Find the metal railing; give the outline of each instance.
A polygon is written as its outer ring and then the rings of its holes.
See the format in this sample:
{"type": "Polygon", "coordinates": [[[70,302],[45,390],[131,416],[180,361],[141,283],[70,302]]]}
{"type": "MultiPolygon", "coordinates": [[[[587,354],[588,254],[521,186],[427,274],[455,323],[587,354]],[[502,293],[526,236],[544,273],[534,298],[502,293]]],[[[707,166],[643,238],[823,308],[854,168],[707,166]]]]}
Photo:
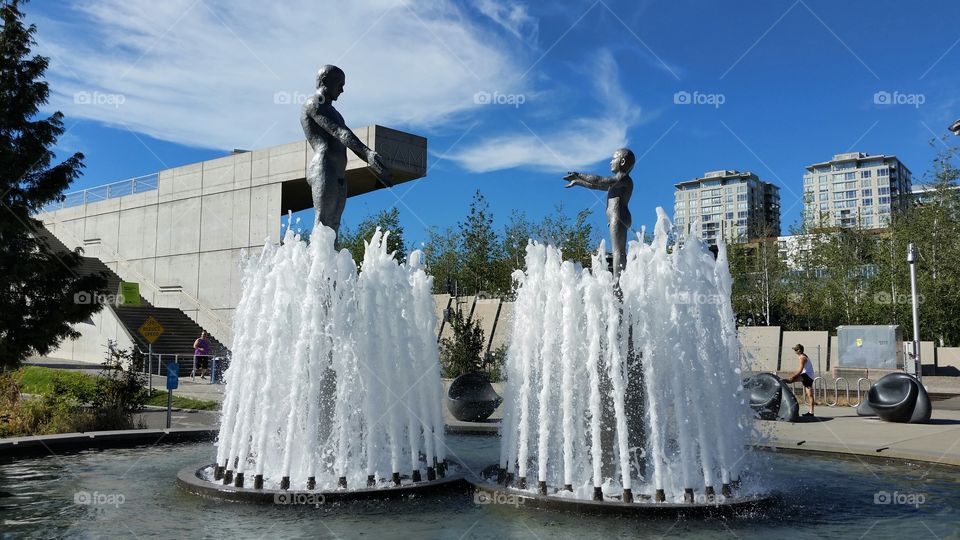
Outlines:
{"type": "Polygon", "coordinates": [[[858,379],[857,384],[856,390],[857,400],[856,404],[850,404],[851,407],[858,407],[863,399],[861,386],[864,381],[868,382],[867,387],[868,392],[872,384],[872,380],[866,377],[862,377],[858,379]]]}
{"type": "Polygon", "coordinates": [[[40,212],[50,212],[60,210],[65,208],[93,203],[120,197],[154,190],[158,189],[158,173],[145,175],[107,184],[67,193],[62,201],[49,203],[42,208],[40,212]]]}
{"type": "MultiPolygon", "coordinates": [[[[153,376],[165,376],[168,371],[169,363],[176,362],[178,366],[178,376],[190,376],[192,380],[196,380],[197,370],[197,356],[191,353],[176,354],[149,353],[139,350],[143,357],[141,372],[150,374],[148,388],[152,393],[153,383],[153,376]]],[[[222,376],[229,364],[229,356],[223,355],[207,355],[208,365],[209,384],[223,383],[222,376]]]]}
{"type": "Polygon", "coordinates": [[[850,387],[848,382],[845,378],[837,377],[834,382],[835,383],[834,390],[834,398],[833,402],[826,401],[826,405],[830,407],[834,407],[838,405],[839,401],[839,386],[841,381],[843,382],[845,387],[846,393],[846,398],[848,405],[850,402],[850,387]]]}

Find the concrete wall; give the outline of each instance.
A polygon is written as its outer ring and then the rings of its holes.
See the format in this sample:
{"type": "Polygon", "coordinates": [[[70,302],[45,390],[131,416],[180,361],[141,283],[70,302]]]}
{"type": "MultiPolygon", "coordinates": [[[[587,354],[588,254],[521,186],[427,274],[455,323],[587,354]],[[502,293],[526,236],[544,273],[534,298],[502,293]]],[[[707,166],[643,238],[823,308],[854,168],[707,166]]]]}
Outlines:
{"type": "MultiPolygon", "coordinates": [[[[140,282],[142,295],[155,306],[180,308],[225,344],[232,343],[232,315],[240,297],[240,262],[243,251],[256,256],[266,242],[279,243],[281,214],[289,210],[296,211],[313,206],[305,175],[312,152],[305,140],[164,170],[158,173],[157,189],[40,214],[40,219],[68,248],[83,247],[87,256],[98,257],[125,280],[140,282]]],[[[400,182],[424,176],[426,160],[426,139],[378,126],[372,126],[354,130],[362,141],[382,154],[394,173],[394,180],[400,182]]],[[[347,178],[350,195],[360,194],[378,188],[364,162],[349,152],[347,178]]]]}
{"type": "Polygon", "coordinates": [[[133,342],[129,337],[112,310],[108,307],[105,307],[86,321],[74,325],[74,329],[81,333],[80,337],[72,340],[68,339],[63,341],[56,349],[47,354],[45,358],[68,360],[80,363],[100,364],[105,360],[108,339],[114,339],[120,349],[133,350],[133,342]]]}
{"type": "Polygon", "coordinates": [[[489,346],[497,319],[498,314],[502,301],[498,298],[492,299],[478,299],[475,305],[472,318],[479,322],[480,326],[483,331],[486,342],[485,352],[490,351],[489,346]]]}
{"type": "Polygon", "coordinates": [[[779,362],[781,351],[781,328],[777,326],[755,326],[751,327],[739,327],[738,332],[738,338],[740,342],[742,367],[743,371],[766,372],[776,372],[779,368],[779,362]]]}
{"type": "MultiPolygon", "coordinates": [[[[939,347],[936,349],[937,371],[937,375],[944,375],[955,376],[960,375],[960,347],[939,347]]],[[[921,355],[924,353],[921,350],[921,355]]]]}
{"type": "Polygon", "coordinates": [[[804,346],[805,352],[812,362],[816,375],[821,375],[829,369],[828,347],[830,340],[829,331],[783,331],[781,339],[782,343],[780,357],[780,372],[795,372],[798,367],[796,355],[792,349],[798,343],[804,346]]]}

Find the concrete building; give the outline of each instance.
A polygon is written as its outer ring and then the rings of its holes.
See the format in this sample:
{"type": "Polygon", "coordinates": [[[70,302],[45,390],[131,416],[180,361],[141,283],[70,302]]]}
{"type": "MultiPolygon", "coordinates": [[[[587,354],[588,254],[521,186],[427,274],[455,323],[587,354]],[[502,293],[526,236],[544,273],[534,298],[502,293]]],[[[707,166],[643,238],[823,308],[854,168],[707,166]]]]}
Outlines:
{"type": "Polygon", "coordinates": [[[694,231],[690,228],[696,226],[701,237],[711,244],[715,244],[718,238],[723,237],[729,242],[743,242],[753,238],[778,236],[780,232],[780,203],[779,186],[763,181],[754,173],[731,170],[706,172],[703,177],[677,183],[675,194],[674,224],[679,230],[689,233],[694,231]]]}
{"type": "Polygon", "coordinates": [[[871,155],[860,152],[836,154],[830,161],[808,165],[803,178],[804,192],[804,223],[808,228],[831,227],[860,227],[868,229],[885,228],[889,225],[892,213],[904,210],[909,203],[912,183],[911,171],[894,155],[871,155]]]}
{"type": "MultiPolygon", "coordinates": [[[[156,308],[178,308],[229,347],[232,340],[232,315],[240,296],[240,260],[242,252],[257,254],[267,242],[279,243],[281,215],[313,207],[305,172],[313,153],[304,140],[159,171],[153,175],[69,194],[63,203],[46,208],[37,216],[54,236],[68,248],[83,247],[85,256],[98,258],[125,281],[139,282],[142,298],[156,308]]],[[[426,172],[426,138],[375,125],[353,130],[361,140],[383,157],[397,183],[422,177],[426,172]]],[[[347,169],[348,197],[381,188],[364,162],[350,153],[347,169]]],[[[95,340],[104,336],[93,334],[95,340]]]]}
{"type": "MultiPolygon", "coordinates": [[[[922,206],[936,200],[937,189],[935,185],[913,185],[911,188],[911,200],[912,204],[922,206]]],[[[960,185],[954,185],[947,188],[954,191],[960,190],[960,185]]]]}

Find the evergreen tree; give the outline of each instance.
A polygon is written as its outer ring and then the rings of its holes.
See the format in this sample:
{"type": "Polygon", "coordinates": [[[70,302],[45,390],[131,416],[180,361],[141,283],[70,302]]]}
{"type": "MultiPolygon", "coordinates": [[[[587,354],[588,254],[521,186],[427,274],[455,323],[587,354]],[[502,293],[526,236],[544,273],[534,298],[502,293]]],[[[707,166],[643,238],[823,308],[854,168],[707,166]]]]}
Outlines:
{"type": "Polygon", "coordinates": [[[465,221],[459,224],[460,240],[459,250],[462,263],[461,272],[461,287],[473,295],[481,291],[500,293],[509,289],[509,283],[504,283],[497,260],[501,250],[498,236],[493,227],[493,217],[485,198],[478,189],[471,203],[469,213],[465,221]]]}
{"type": "Polygon", "coordinates": [[[359,265],[362,261],[365,249],[364,242],[368,242],[378,227],[383,231],[390,231],[387,241],[388,251],[394,252],[398,261],[404,261],[407,255],[403,229],[399,219],[399,210],[395,207],[364,218],[354,230],[348,227],[341,227],[338,237],[339,248],[345,248],[349,250],[355,262],[359,265]]]}
{"type": "Polygon", "coordinates": [[[105,284],[101,276],[78,276],[80,253],[55,253],[44,239],[42,223],[32,216],[46,204],[63,199],[63,192],[81,172],[83,155],[78,153],[55,165],[51,165],[56,156],[52,150],[58,137],[64,133],[62,114],[58,111],[47,117],[40,115],[40,108],[48,101],[49,89],[43,77],[49,61],[44,57],[31,54],[35,26],[24,27],[20,0],[9,0],[0,4],[0,16],[3,26],[0,30],[0,94],[4,103],[0,116],[0,268],[0,367],[13,368],[30,355],[45,355],[66,338],[74,338],[80,335],[69,325],[86,320],[101,307],[97,303],[76,301],[99,290],[105,284]]]}

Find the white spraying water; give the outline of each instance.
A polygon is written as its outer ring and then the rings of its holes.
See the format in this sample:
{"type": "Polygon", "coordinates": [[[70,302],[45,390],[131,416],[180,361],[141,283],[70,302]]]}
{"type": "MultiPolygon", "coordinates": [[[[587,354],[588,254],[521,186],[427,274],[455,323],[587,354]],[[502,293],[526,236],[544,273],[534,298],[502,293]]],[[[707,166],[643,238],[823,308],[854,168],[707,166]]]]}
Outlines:
{"type": "Polygon", "coordinates": [[[399,264],[387,249],[387,233],[377,231],[367,245],[360,273],[347,250],[334,251],[335,232],[318,224],[308,245],[288,230],[281,245],[266,244],[259,256],[245,259],[242,271],[242,295],[235,314],[233,356],[225,377],[226,386],[216,461],[231,476],[245,474],[244,487],[253,487],[255,475],[262,475],[264,488],[279,488],[284,477],[289,479],[291,489],[305,489],[312,477],[318,490],[336,489],[345,478],[348,489],[365,488],[372,475],[376,486],[391,485],[394,474],[428,479],[436,463],[445,459],[441,405],[442,395],[431,278],[424,272],[421,252],[413,251],[407,264],[399,264]]]}
{"type": "Polygon", "coordinates": [[[598,487],[606,497],[620,497],[628,488],[637,501],[662,489],[666,502],[684,502],[684,490],[692,489],[698,503],[711,491],[720,500],[746,467],[751,413],[741,393],[737,338],[730,296],[732,282],[723,243],[715,259],[701,238],[687,238],[683,244],[667,248],[670,222],[659,207],[653,242],[631,241],[618,292],[600,249],[588,271],[563,260],[559,249],[531,241],[526,250],[526,271],[516,271],[517,299],[506,368],[507,380],[500,466],[517,479],[514,486],[547,486],[547,493],[564,497],[591,498],[598,487]]]}

